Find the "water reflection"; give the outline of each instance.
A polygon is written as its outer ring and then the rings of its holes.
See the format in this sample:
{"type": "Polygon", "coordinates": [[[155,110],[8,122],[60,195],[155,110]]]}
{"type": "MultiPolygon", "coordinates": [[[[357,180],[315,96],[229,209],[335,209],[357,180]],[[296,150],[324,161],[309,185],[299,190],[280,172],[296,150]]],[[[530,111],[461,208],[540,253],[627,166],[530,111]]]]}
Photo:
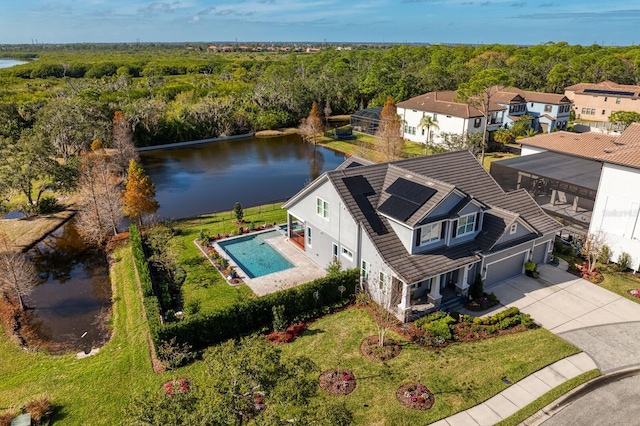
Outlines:
{"type": "Polygon", "coordinates": [[[72,348],[78,350],[100,345],[109,337],[105,332],[111,300],[111,291],[105,254],[89,250],[80,238],[72,221],[64,225],[38,244],[29,253],[33,258],[42,281],[28,298],[28,305],[34,308],[31,324],[41,339],[57,343],[68,344],[72,348]]]}
{"type": "Polygon", "coordinates": [[[323,172],[337,167],[344,159],[343,155],[327,149],[302,142],[298,134],[272,138],[252,138],[219,142],[176,149],[169,149],[142,153],[141,158],[144,167],[156,186],[156,197],[160,204],[158,215],[163,218],[180,218],[231,209],[236,201],[249,206],[284,200],[290,197],[323,172]]]}

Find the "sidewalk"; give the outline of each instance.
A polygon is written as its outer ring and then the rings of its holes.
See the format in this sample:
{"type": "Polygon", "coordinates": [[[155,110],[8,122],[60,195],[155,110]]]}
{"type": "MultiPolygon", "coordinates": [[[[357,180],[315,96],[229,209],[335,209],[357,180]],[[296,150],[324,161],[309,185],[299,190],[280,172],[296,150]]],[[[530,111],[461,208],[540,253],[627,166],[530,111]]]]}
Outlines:
{"type": "Polygon", "coordinates": [[[585,353],[579,353],[556,362],[542,369],[514,384],[488,400],[467,410],[441,420],[432,424],[434,426],[488,426],[493,425],[509,417],[524,407],[559,385],[583,373],[598,368],[593,360],[585,353]]]}

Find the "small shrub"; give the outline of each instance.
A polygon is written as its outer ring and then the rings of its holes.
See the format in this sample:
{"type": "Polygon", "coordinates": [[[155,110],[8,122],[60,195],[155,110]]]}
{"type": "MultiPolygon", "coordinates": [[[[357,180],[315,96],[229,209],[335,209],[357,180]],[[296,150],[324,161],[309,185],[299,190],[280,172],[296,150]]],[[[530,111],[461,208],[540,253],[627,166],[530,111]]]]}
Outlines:
{"type": "Polygon", "coordinates": [[[443,318],[435,321],[430,322],[426,324],[422,327],[423,330],[432,334],[433,336],[442,338],[446,340],[454,339],[449,325],[450,324],[456,321],[452,318],[447,316],[447,318],[443,318]]]}
{"type": "Polygon", "coordinates": [[[630,254],[626,252],[621,252],[617,259],[617,261],[618,267],[621,272],[623,272],[630,268],[632,259],[630,254]]]}
{"type": "Polygon", "coordinates": [[[609,246],[605,244],[602,248],[599,256],[598,257],[598,261],[603,264],[607,264],[610,262],[612,255],[611,250],[609,246]]]}
{"type": "Polygon", "coordinates": [[[474,281],[471,285],[469,289],[469,294],[471,298],[475,300],[481,298],[483,294],[484,291],[482,277],[480,273],[476,273],[476,275],[474,281]]]}
{"type": "Polygon", "coordinates": [[[330,276],[338,274],[341,272],[342,266],[340,260],[336,258],[334,258],[328,265],[326,269],[328,275],[330,276]]]}
{"type": "Polygon", "coordinates": [[[195,315],[199,313],[201,309],[201,301],[198,299],[194,299],[187,304],[185,309],[188,315],[195,315]]]}
{"type": "Polygon", "coordinates": [[[369,297],[366,292],[359,291],[361,292],[356,293],[355,302],[357,306],[359,306],[363,307],[368,305],[369,301],[369,297]]]}
{"type": "Polygon", "coordinates": [[[243,213],[243,208],[240,202],[236,202],[234,205],[234,209],[233,210],[235,215],[238,222],[241,222],[243,218],[244,212],[243,213]]]}
{"type": "Polygon", "coordinates": [[[28,402],[25,406],[25,411],[29,413],[31,417],[33,424],[38,425],[43,424],[46,419],[53,413],[54,407],[47,397],[41,397],[41,398],[28,402]]]}
{"type": "Polygon", "coordinates": [[[14,417],[15,417],[13,413],[8,413],[10,412],[6,413],[0,414],[0,426],[11,426],[11,422],[14,417]]]}
{"type": "Polygon", "coordinates": [[[166,369],[171,370],[178,368],[193,359],[193,355],[191,352],[191,347],[187,344],[180,344],[176,342],[176,338],[175,337],[170,340],[163,342],[157,349],[159,359],[162,361],[166,369]]]}
{"type": "Polygon", "coordinates": [[[58,211],[60,207],[56,198],[51,196],[45,196],[40,199],[38,203],[37,209],[39,214],[46,214],[58,211]]]}

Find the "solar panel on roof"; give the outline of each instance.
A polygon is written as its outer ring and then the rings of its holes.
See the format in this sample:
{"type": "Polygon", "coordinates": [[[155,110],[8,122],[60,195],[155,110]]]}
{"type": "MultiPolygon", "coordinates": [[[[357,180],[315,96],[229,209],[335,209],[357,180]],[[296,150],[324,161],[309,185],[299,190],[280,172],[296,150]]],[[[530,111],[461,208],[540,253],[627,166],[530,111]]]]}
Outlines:
{"type": "Polygon", "coordinates": [[[390,194],[405,199],[420,206],[430,199],[433,195],[438,192],[434,189],[403,178],[398,178],[384,191],[390,194]]]}
{"type": "Polygon", "coordinates": [[[374,191],[367,179],[360,175],[356,176],[346,177],[342,179],[346,187],[353,196],[360,194],[369,195],[374,193],[374,191]]]}
{"type": "Polygon", "coordinates": [[[355,161],[354,161],[348,165],[347,166],[346,168],[349,169],[349,168],[358,167],[362,166],[362,164],[355,161]]]}
{"type": "Polygon", "coordinates": [[[621,91],[608,90],[596,89],[585,89],[584,88],[583,93],[600,94],[606,95],[621,96],[634,96],[635,92],[621,91]]]}
{"type": "Polygon", "coordinates": [[[379,212],[402,222],[406,221],[410,217],[419,209],[421,205],[415,203],[395,195],[391,195],[378,209],[379,212]]]}

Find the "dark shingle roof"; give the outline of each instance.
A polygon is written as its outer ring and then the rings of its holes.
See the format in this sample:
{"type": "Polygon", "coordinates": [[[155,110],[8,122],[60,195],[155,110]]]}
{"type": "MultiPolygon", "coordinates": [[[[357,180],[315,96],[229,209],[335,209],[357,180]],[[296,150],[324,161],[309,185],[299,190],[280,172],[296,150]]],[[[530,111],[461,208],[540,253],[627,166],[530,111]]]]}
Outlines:
{"type": "MultiPolygon", "coordinates": [[[[355,221],[362,224],[367,234],[386,263],[408,284],[427,277],[451,270],[479,259],[478,252],[489,253],[508,227],[517,219],[522,220],[538,233],[529,235],[528,239],[560,229],[561,225],[543,212],[526,191],[504,192],[469,151],[459,151],[443,154],[374,165],[343,169],[330,172],[326,175],[337,190],[355,221]],[[493,208],[485,213],[483,228],[476,239],[457,245],[411,255],[391,227],[388,219],[377,212],[376,207],[381,204],[384,189],[400,176],[407,177],[407,173],[422,183],[430,182],[444,192],[449,193],[457,188],[470,196],[462,201],[469,202],[471,197],[493,208]]],[[[406,221],[417,224],[436,204],[429,200],[406,221]]]]}

